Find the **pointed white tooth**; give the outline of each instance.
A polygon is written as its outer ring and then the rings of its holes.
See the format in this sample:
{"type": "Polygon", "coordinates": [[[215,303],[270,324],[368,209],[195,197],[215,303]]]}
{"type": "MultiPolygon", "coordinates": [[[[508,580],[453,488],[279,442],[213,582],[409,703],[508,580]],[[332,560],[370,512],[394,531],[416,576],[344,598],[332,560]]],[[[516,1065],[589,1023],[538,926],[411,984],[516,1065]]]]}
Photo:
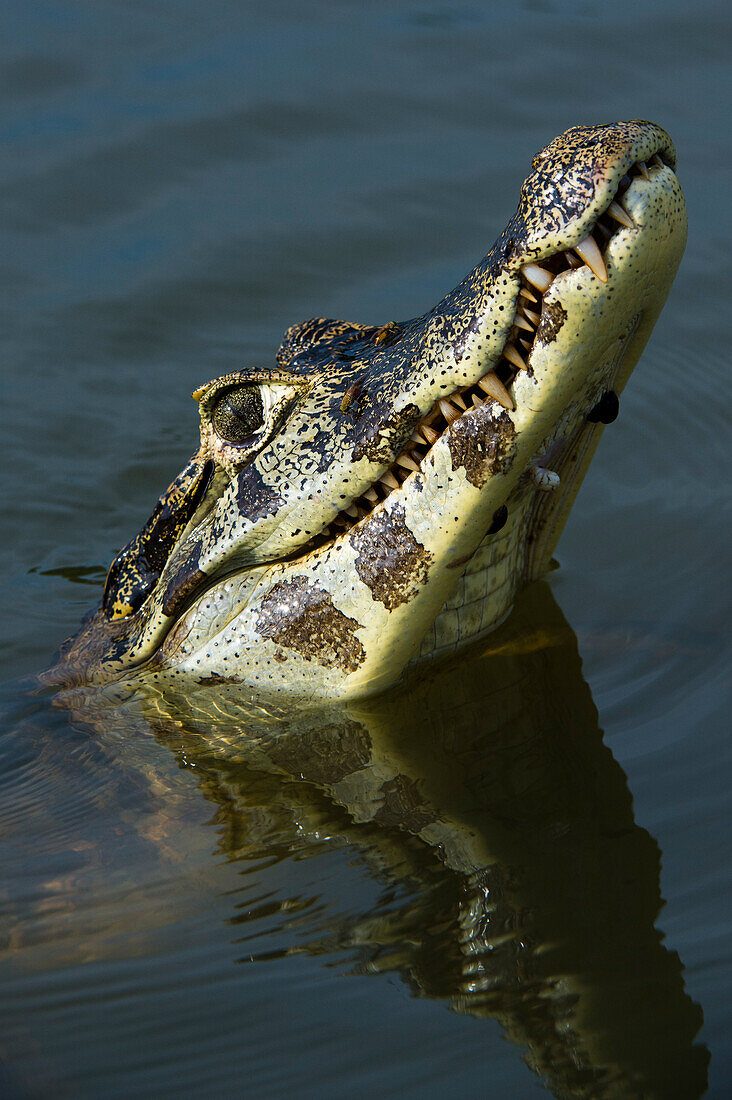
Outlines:
{"type": "Polygon", "coordinates": [[[514,325],[521,330],[529,332],[533,335],[534,329],[527,319],[522,314],[517,312],[517,313],[514,319],[514,325]]]}
{"type": "Polygon", "coordinates": [[[410,441],[422,446],[429,442],[427,438],[424,434],[419,424],[410,437],[410,441]]]}
{"type": "Polygon", "coordinates": [[[504,348],[502,354],[513,366],[520,370],[526,370],[526,363],[514,345],[508,343],[504,348]]]}
{"type": "Polygon", "coordinates": [[[439,401],[440,409],[444,417],[448,424],[452,424],[455,420],[459,418],[461,414],[459,410],[455,409],[446,399],[442,399],[439,401]]]}
{"type": "Polygon", "coordinates": [[[650,161],[651,166],[661,168],[665,167],[664,163],[659,154],[654,154],[650,161]]]}
{"type": "Polygon", "coordinates": [[[370,487],[371,488],[367,489],[363,495],[367,500],[373,504],[378,503],[380,498],[374,488],[370,487]]]}
{"type": "Polygon", "coordinates": [[[387,470],[380,478],[380,482],[389,489],[399,489],[400,484],[391,470],[387,470]]]}
{"type": "Polygon", "coordinates": [[[519,293],[521,297],[523,297],[529,301],[533,303],[537,303],[537,297],[530,291],[526,287],[522,287],[519,293]]]}
{"type": "Polygon", "coordinates": [[[359,512],[357,506],[354,504],[352,504],[345,508],[346,514],[353,518],[358,519],[359,517],[359,512]]]}
{"type": "Polygon", "coordinates": [[[450,401],[460,407],[464,411],[468,408],[462,396],[459,393],[455,393],[451,396],[450,401]]]}
{"type": "Polygon", "coordinates": [[[607,214],[622,225],[629,228],[634,228],[635,224],[621,205],[617,202],[613,201],[608,208],[607,214]]]}
{"type": "Polygon", "coordinates": [[[471,399],[473,407],[478,408],[484,404],[484,400],[480,399],[477,394],[473,394],[471,399]]]}
{"type": "Polygon", "coordinates": [[[566,260],[571,268],[575,269],[582,266],[582,261],[577,257],[567,250],[564,254],[566,260]]]}
{"type": "Polygon", "coordinates": [[[558,473],[538,465],[531,465],[531,476],[536,485],[543,491],[551,491],[557,488],[561,482],[558,473]]]}
{"type": "Polygon", "coordinates": [[[512,410],[516,407],[510,395],[498,378],[494,372],[490,372],[479,380],[477,385],[493,399],[499,402],[506,409],[512,410]]]}
{"type": "Polygon", "coordinates": [[[545,293],[553,281],[554,277],[548,270],[530,262],[522,267],[522,273],[528,282],[542,293],[545,293]]]}
{"type": "Polygon", "coordinates": [[[526,351],[530,351],[532,347],[532,343],[522,338],[518,342],[526,351]]]}
{"type": "Polygon", "coordinates": [[[441,434],[432,428],[426,425],[421,425],[421,430],[431,447],[436,442],[440,435],[441,434]]]}
{"type": "Polygon", "coordinates": [[[540,319],[540,315],[524,306],[524,314],[532,324],[536,327],[539,325],[540,319]]]}
{"type": "Polygon", "coordinates": [[[600,281],[606,283],[608,278],[606,267],[598,246],[592,237],[588,236],[575,247],[575,251],[593,272],[600,281]]]}
{"type": "Polygon", "coordinates": [[[410,471],[419,471],[419,466],[410,455],[405,452],[396,458],[397,464],[410,471]]]}
{"type": "Polygon", "coordinates": [[[650,176],[646,165],[644,161],[637,162],[637,167],[642,177],[646,180],[650,180],[650,176]]]}

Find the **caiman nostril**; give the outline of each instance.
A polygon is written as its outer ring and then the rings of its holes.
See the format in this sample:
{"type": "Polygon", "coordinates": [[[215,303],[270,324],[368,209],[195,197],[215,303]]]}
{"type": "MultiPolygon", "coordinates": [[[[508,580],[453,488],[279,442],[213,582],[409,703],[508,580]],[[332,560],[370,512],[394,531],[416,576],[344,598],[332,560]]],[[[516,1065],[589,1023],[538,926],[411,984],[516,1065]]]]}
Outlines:
{"type": "Polygon", "coordinates": [[[606,425],[612,423],[617,418],[619,410],[619,400],[617,394],[611,390],[605,393],[600,400],[587,415],[587,420],[592,423],[601,423],[606,425]]]}

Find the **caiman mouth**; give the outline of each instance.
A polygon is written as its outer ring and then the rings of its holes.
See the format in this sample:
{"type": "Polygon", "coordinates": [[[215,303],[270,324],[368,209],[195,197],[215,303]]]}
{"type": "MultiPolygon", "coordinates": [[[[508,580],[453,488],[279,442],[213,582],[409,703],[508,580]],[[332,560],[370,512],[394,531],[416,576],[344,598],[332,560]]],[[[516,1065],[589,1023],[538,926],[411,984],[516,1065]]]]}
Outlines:
{"type": "Polygon", "coordinates": [[[647,161],[636,161],[621,179],[616,192],[592,226],[586,238],[572,249],[561,250],[541,260],[541,264],[528,263],[521,268],[520,285],[510,332],[498,364],[472,385],[459,388],[438,400],[417,425],[404,449],[375,483],[343,509],[315,537],[282,560],[293,561],[347,534],[421,470],[433,447],[449,428],[466,413],[493,400],[511,412],[516,407],[510,388],[520,371],[531,371],[531,353],[545,317],[544,297],[558,274],[587,267],[603,283],[608,280],[605,257],[611,238],[623,228],[635,229],[635,224],[621,201],[635,178],[650,180],[652,171],[674,167],[658,151],[647,161]]]}

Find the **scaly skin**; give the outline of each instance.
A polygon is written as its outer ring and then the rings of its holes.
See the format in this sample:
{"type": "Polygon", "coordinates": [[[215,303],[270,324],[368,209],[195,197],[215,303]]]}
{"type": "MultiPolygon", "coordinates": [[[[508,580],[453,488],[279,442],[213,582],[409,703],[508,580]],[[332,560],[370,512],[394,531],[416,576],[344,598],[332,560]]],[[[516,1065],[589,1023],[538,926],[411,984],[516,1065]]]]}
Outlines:
{"type": "Polygon", "coordinates": [[[600,436],[610,394],[619,395],[653,328],[681,259],[686,237],[685,209],[670,137],[653,123],[631,122],[570,129],[536,155],[514,216],[492,249],[461,284],[423,317],[376,327],[316,319],[288,329],[273,368],[240,370],[197,389],[201,418],[200,449],[161,500],[146,527],[112,563],[102,606],[66,647],[54,676],[64,683],[137,678],[165,682],[177,677],[242,682],[261,695],[280,694],[304,699],[357,698],[390,686],[410,661],[449,651],[500,624],[522,584],[544,572],[600,436]],[[248,401],[256,386],[262,424],[233,442],[225,403],[238,394],[248,401]],[[617,200],[631,226],[608,218],[617,200]],[[605,251],[590,251],[582,244],[592,233],[605,251]],[[579,246],[580,259],[561,258],[579,246]],[[545,277],[552,285],[531,291],[545,277]]]}

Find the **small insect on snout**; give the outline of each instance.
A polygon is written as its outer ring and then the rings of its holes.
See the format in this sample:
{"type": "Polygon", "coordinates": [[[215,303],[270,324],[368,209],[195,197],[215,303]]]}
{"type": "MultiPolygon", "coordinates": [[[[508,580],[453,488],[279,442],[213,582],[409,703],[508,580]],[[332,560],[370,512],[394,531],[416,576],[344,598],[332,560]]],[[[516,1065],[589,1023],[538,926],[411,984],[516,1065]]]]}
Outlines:
{"type": "Polygon", "coordinates": [[[362,382],[356,381],[347,389],[342,399],[340,406],[341,413],[345,414],[357,404],[362,392],[362,382]]]}

